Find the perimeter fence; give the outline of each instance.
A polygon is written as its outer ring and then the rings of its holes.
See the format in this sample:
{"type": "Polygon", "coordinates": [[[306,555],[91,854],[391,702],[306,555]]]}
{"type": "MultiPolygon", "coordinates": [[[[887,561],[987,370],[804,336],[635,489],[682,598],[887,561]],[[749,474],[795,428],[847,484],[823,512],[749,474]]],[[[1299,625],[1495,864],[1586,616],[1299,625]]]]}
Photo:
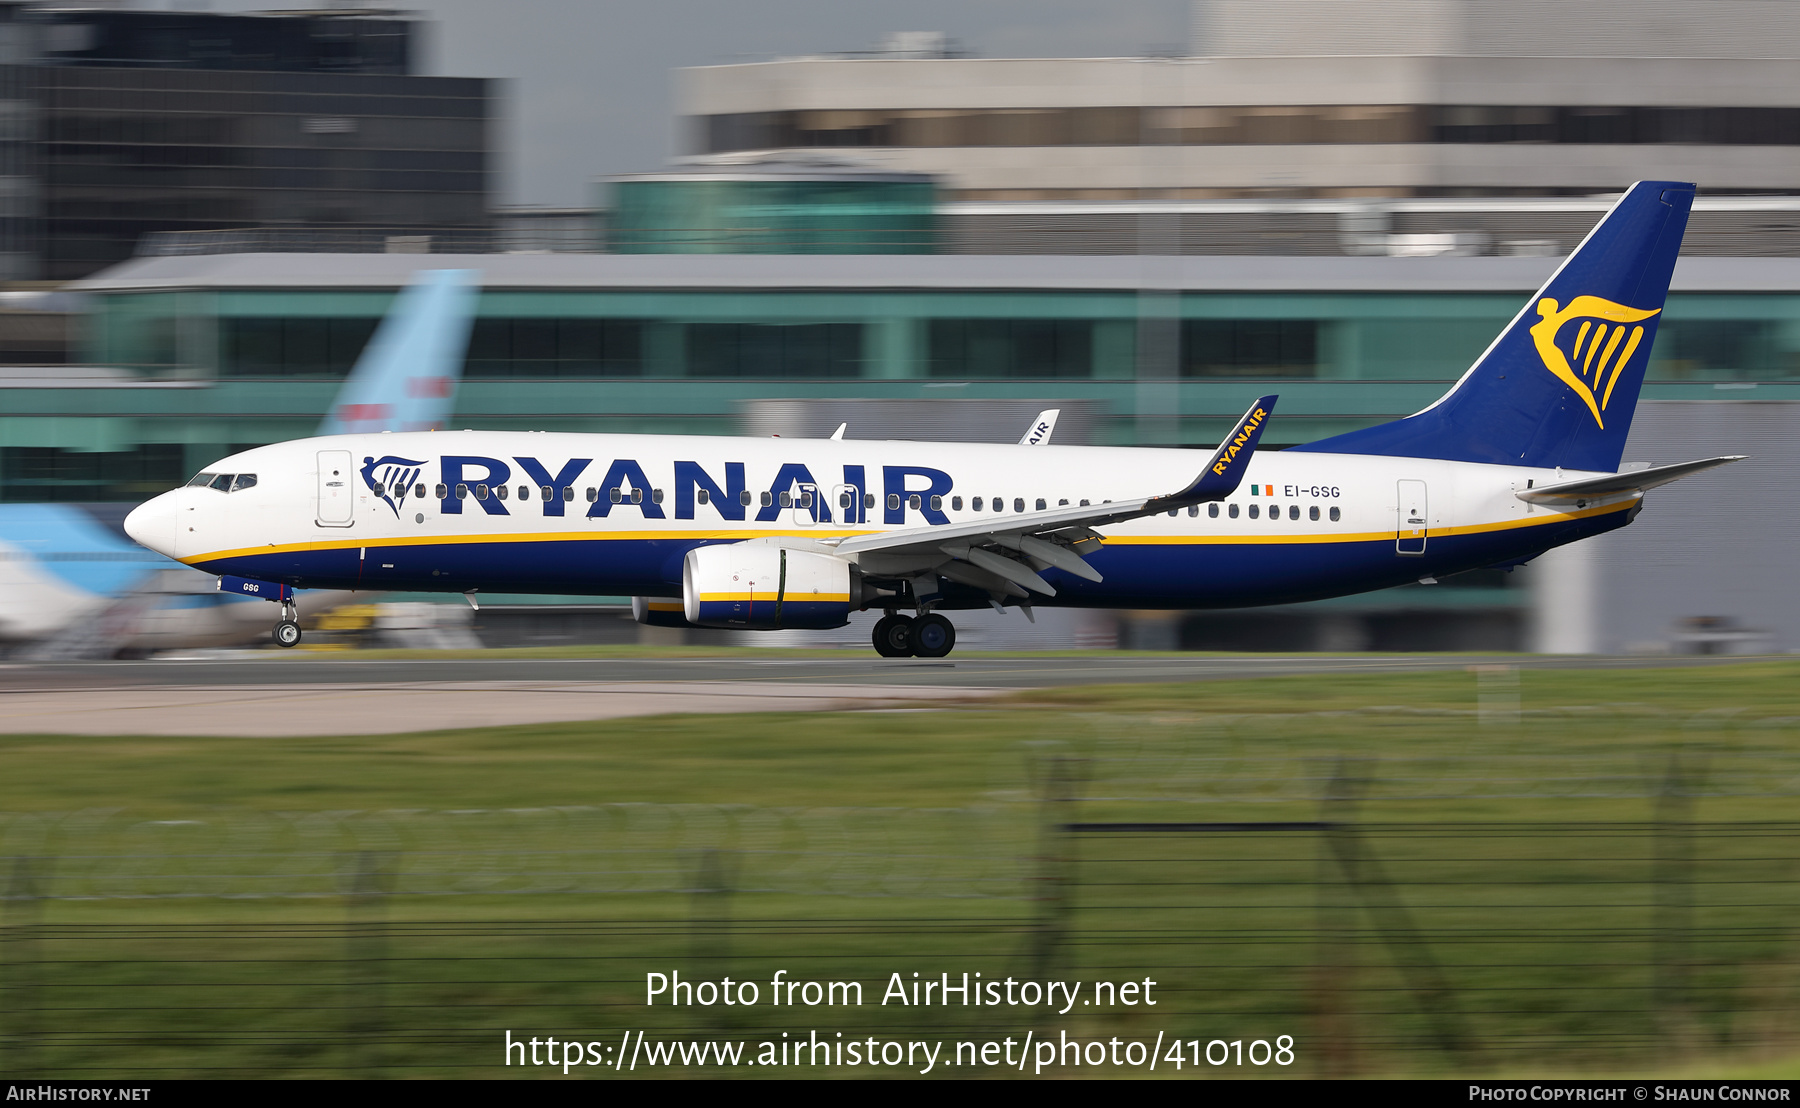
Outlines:
{"type": "MultiPolygon", "coordinates": [[[[108,811],[0,816],[4,1070],[42,1076],[505,1074],[505,1035],[599,1042],[604,1073],[629,1045],[712,1042],[883,1039],[980,1043],[1050,1037],[1131,1043],[1169,1068],[1220,1076],[1581,1069],[1800,1049],[1800,718],[1671,717],[1625,708],[1523,714],[1502,705],[1466,714],[1404,710],[1264,716],[1070,717],[1068,741],[1031,745],[977,807],[930,809],[627,804],[521,810],[286,813],[207,810],[176,819],[108,811]],[[647,1003],[652,976],[757,985],[756,1004],[647,1003]],[[897,1003],[892,989],[1012,981],[1019,1003],[897,1003]],[[776,979],[820,984],[814,1002],[770,1003],[776,979]],[[1381,757],[1329,752],[1372,732],[1382,735],[1381,757]],[[1045,1004],[1046,982],[1076,983],[1076,995],[1045,1004]],[[1285,1067],[1267,1051],[1285,1035],[1295,1051],[1285,1067]]],[[[1080,1053],[1057,1057],[1052,1072],[1082,1072],[1080,1053]]],[[[658,1069],[716,1073],[717,1058],[658,1069]]]]}

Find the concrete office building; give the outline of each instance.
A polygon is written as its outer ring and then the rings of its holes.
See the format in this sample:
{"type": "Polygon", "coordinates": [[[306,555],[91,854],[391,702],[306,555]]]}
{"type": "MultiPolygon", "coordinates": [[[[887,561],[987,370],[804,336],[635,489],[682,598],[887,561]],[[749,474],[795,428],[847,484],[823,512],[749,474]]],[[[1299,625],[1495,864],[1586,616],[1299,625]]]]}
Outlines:
{"type": "Polygon", "coordinates": [[[143,236],[156,232],[244,228],[327,229],[343,234],[423,236],[449,229],[483,229],[489,220],[490,82],[412,75],[414,22],[390,12],[334,11],[238,15],[5,3],[0,4],[0,237],[0,279],[76,279],[132,256],[143,236]]]}
{"type": "MultiPolygon", "coordinates": [[[[942,185],[941,238],[949,252],[1292,253],[1382,252],[1373,237],[1402,236],[1394,250],[1442,253],[1525,253],[1562,251],[1592,221],[1554,217],[1541,198],[1613,194],[1634,179],[1654,177],[1699,180],[1705,199],[1792,193],[1800,184],[1800,85],[1791,78],[1800,50],[1800,7],[1780,0],[1625,0],[1590,4],[1499,0],[1197,0],[1190,57],[995,59],[952,57],[909,40],[885,56],[821,56],[685,69],[678,73],[678,106],[693,161],[832,151],[883,169],[934,174],[942,185]]],[[[1800,214],[1792,203],[1696,209],[1690,250],[1723,254],[1800,253],[1800,214]]]]}

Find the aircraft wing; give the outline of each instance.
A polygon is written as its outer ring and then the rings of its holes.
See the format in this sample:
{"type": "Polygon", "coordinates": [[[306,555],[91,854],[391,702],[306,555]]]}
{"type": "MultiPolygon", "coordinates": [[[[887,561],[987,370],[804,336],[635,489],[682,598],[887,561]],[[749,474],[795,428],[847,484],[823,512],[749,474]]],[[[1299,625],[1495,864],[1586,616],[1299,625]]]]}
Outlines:
{"type": "Polygon", "coordinates": [[[1631,492],[1641,492],[1708,469],[1742,460],[1747,456],[1721,456],[1712,458],[1624,471],[1620,473],[1581,479],[1517,491],[1515,495],[1522,500],[1534,503],[1545,503],[1601,497],[1631,492]]]}
{"type": "Polygon", "coordinates": [[[915,527],[829,542],[839,554],[941,554],[952,563],[938,568],[944,576],[1006,595],[1026,596],[1025,589],[1052,596],[1056,590],[1035,571],[1055,567],[1092,581],[1102,580],[1100,574],[1081,559],[1101,546],[1101,537],[1090,528],[1228,498],[1240,484],[1277,397],[1262,396],[1242,417],[1199,474],[1185,488],[1169,494],[1066,507],[942,526],[915,527]]]}

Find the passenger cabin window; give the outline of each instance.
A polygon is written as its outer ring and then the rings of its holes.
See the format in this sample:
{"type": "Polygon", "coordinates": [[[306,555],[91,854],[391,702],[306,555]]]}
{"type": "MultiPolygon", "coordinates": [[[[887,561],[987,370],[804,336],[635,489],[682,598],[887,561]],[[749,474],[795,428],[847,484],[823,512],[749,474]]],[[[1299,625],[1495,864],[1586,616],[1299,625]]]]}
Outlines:
{"type": "Polygon", "coordinates": [[[752,494],[747,490],[742,490],[739,494],[739,502],[741,506],[749,507],[752,502],[752,494]]]}
{"type": "Polygon", "coordinates": [[[1316,505],[1309,508],[1309,520],[1315,522],[1320,519],[1320,514],[1319,509],[1316,505]]]}
{"type": "Polygon", "coordinates": [[[1191,505],[1187,507],[1187,515],[1191,518],[1197,517],[1199,513],[1199,509],[1198,505],[1191,505]]]}
{"type": "Polygon", "coordinates": [[[540,499],[547,502],[554,498],[554,489],[548,485],[540,486],[540,499]]]}
{"type": "Polygon", "coordinates": [[[613,504],[619,504],[623,500],[621,487],[611,487],[607,491],[609,502],[613,504]]]}
{"type": "Polygon", "coordinates": [[[952,498],[952,510],[959,511],[963,510],[963,497],[957,496],[952,498]]]}
{"type": "Polygon", "coordinates": [[[529,499],[530,491],[529,486],[519,485],[517,495],[519,500],[522,501],[529,499]]]}
{"type": "Polygon", "coordinates": [[[974,512],[983,510],[985,500],[981,497],[974,497],[971,502],[971,508],[974,512]]]}
{"type": "Polygon", "coordinates": [[[443,500],[448,498],[448,490],[446,484],[440,483],[435,486],[436,498],[443,500]]]}
{"type": "Polygon", "coordinates": [[[1069,501],[1065,498],[1059,499],[1058,504],[1060,506],[1069,506],[1069,501]]]}
{"type": "Polygon", "coordinates": [[[231,491],[239,491],[257,486],[257,476],[254,474],[238,474],[232,486],[231,491]]]}
{"type": "Polygon", "coordinates": [[[486,483],[478,483],[475,488],[476,499],[485,501],[489,498],[490,488],[486,483]]]}
{"type": "Polygon", "coordinates": [[[791,493],[784,491],[779,495],[780,505],[783,508],[789,508],[793,506],[793,499],[791,493]]]}
{"type": "Polygon", "coordinates": [[[760,500],[761,506],[766,507],[773,505],[773,497],[771,492],[766,491],[761,494],[760,500]]]}
{"type": "Polygon", "coordinates": [[[631,492],[631,502],[635,504],[641,504],[644,498],[644,490],[640,488],[634,488],[631,492]]]}
{"type": "Polygon", "coordinates": [[[1021,513],[1025,511],[1025,503],[1023,498],[1014,498],[1013,510],[1021,513]]]}
{"type": "Polygon", "coordinates": [[[872,493],[866,493],[864,496],[864,506],[865,510],[872,510],[876,504],[876,496],[872,493]]]}
{"type": "MultiPolygon", "coordinates": [[[[1298,505],[1290,505],[1289,510],[1289,519],[1296,522],[1300,517],[1300,510],[1298,505]]],[[[1314,509],[1314,518],[1316,518],[1316,509],[1314,509]]]]}
{"type": "Polygon", "coordinates": [[[589,486],[585,491],[585,497],[588,503],[595,503],[598,499],[598,489],[589,486]]]}
{"type": "Polygon", "coordinates": [[[466,483],[458,483],[455,488],[455,494],[457,499],[461,500],[466,499],[469,491],[466,483]]]}
{"type": "Polygon", "coordinates": [[[1004,500],[1000,497],[994,497],[992,500],[992,509],[996,512],[1000,512],[1004,511],[1004,500]]]}
{"type": "Polygon", "coordinates": [[[212,484],[217,475],[209,472],[202,472],[197,474],[187,483],[187,487],[207,487],[212,484]]]}
{"type": "Polygon", "coordinates": [[[1254,519],[1258,518],[1260,513],[1260,509],[1258,505],[1254,504],[1248,505],[1248,514],[1249,518],[1254,519]]]}
{"type": "Polygon", "coordinates": [[[889,510],[898,510],[901,505],[901,497],[897,494],[889,494],[887,498],[887,506],[889,510]]]}
{"type": "Polygon", "coordinates": [[[416,497],[420,499],[425,498],[427,489],[425,484],[421,483],[416,486],[416,497]]]}
{"type": "Polygon", "coordinates": [[[1340,509],[1334,506],[1329,509],[1329,519],[1333,522],[1339,521],[1341,517],[1340,509]]]}
{"type": "Polygon", "coordinates": [[[503,501],[509,498],[509,487],[502,485],[495,487],[494,491],[497,498],[503,501]]]}
{"type": "Polygon", "coordinates": [[[1218,502],[1208,503],[1208,514],[1209,518],[1216,518],[1220,515],[1218,502]]]}
{"type": "Polygon", "coordinates": [[[703,488],[698,488],[696,491],[696,500],[699,505],[708,505],[710,495],[709,490],[703,488]]]}
{"type": "Polygon", "coordinates": [[[1086,498],[1082,498],[1080,502],[1079,506],[1090,506],[1090,500],[1086,498]]]}
{"type": "Polygon", "coordinates": [[[930,498],[930,508],[934,511],[942,511],[943,499],[941,495],[935,495],[930,498]]]}
{"type": "Polygon", "coordinates": [[[921,496],[918,494],[912,494],[908,499],[908,505],[910,509],[916,511],[921,508],[921,496]]]}
{"type": "Polygon", "coordinates": [[[1043,498],[1038,498],[1035,502],[1035,510],[1039,511],[1043,511],[1047,509],[1047,501],[1043,498]]]}

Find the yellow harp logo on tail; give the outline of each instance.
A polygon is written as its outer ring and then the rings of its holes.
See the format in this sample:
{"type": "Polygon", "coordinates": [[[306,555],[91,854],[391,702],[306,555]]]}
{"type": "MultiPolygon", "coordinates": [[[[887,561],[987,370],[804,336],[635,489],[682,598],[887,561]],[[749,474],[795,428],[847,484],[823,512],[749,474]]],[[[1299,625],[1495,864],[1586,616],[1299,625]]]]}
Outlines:
{"type": "Polygon", "coordinates": [[[1645,330],[1640,322],[1658,314],[1660,309],[1644,310],[1632,308],[1600,297],[1582,295],[1561,308],[1554,298],[1542,298],[1536,307],[1541,319],[1529,329],[1545,367],[1581,395],[1600,427],[1604,429],[1603,413],[1622,371],[1639,346],[1645,330]],[[1579,327],[1567,326],[1579,320],[1579,327]]]}

